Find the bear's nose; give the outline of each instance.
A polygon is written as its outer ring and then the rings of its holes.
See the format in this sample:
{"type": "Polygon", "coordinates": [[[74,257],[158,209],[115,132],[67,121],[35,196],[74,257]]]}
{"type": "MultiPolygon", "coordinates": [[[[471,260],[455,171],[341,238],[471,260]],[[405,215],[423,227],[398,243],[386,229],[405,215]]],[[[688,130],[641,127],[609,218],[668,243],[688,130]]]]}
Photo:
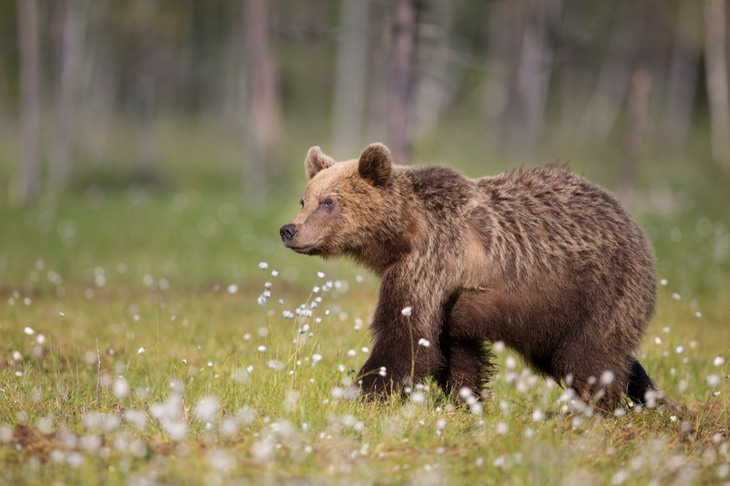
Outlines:
{"type": "Polygon", "coordinates": [[[291,224],[283,225],[280,230],[280,234],[282,241],[286,244],[290,243],[296,234],[297,230],[295,225],[291,224]]]}

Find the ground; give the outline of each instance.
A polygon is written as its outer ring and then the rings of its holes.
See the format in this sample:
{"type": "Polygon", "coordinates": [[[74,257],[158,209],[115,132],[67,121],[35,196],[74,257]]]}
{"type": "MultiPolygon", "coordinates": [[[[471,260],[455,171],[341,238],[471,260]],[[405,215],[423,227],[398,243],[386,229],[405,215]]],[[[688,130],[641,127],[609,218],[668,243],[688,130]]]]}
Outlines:
{"type": "Polygon", "coordinates": [[[48,197],[30,208],[0,206],[0,482],[9,484],[267,483],[569,484],[722,483],[730,481],[730,331],[728,320],[730,277],[730,227],[720,206],[703,206],[702,190],[683,197],[699,201],[689,209],[665,214],[648,206],[636,214],[656,248],[660,283],[658,312],[642,345],[640,360],[665,392],[688,407],[684,417],[659,410],[627,408],[621,417],[593,415],[573,408],[553,382],[533,375],[512,351],[496,346],[498,370],[484,405],[456,408],[431,384],[415,389],[403,400],[364,404],[348,399],[346,388],[372,346],[366,329],[377,298],[377,280],[347,263],[334,263],[292,254],[278,244],[277,228],[296,214],[299,195],[276,204],[250,204],[231,191],[135,186],[131,189],[90,185],[59,198],[48,197]]]}

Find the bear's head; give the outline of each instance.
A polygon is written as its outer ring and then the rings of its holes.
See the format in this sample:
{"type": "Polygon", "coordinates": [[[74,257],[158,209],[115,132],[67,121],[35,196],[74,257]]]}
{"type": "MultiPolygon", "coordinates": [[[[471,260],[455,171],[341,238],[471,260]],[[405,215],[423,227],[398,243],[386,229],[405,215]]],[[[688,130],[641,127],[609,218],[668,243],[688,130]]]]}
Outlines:
{"type": "Polygon", "coordinates": [[[302,209],[292,222],[281,227],[280,234],[285,246],[299,253],[326,257],[346,254],[365,260],[370,247],[393,239],[394,234],[398,234],[402,198],[398,197],[398,193],[390,149],[376,142],[368,146],[357,159],[339,162],[326,155],[316,146],[309,149],[305,161],[306,174],[310,178],[301,201],[302,209]]]}

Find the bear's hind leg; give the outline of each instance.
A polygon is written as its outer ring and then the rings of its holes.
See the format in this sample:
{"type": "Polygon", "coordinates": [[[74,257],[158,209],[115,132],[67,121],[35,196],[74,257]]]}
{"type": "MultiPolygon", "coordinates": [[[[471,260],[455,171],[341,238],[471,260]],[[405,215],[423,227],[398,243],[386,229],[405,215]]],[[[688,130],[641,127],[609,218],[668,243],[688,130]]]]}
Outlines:
{"type": "Polygon", "coordinates": [[[646,392],[652,390],[650,391],[658,392],[656,384],[648,375],[640,363],[635,359],[631,364],[630,371],[626,393],[629,398],[634,402],[638,404],[642,404],[646,403],[646,392]]]}
{"type": "Polygon", "coordinates": [[[627,388],[629,376],[629,365],[632,358],[621,353],[613,352],[610,347],[606,348],[591,345],[591,341],[574,341],[564,348],[564,352],[554,360],[550,374],[557,380],[563,379],[566,385],[574,390],[578,397],[584,402],[606,413],[613,413],[621,404],[623,394],[627,388]]]}
{"type": "Polygon", "coordinates": [[[473,396],[480,400],[485,382],[491,373],[492,365],[489,359],[490,354],[485,347],[484,342],[479,340],[450,339],[448,343],[443,343],[446,364],[436,377],[437,382],[447,395],[451,395],[455,399],[460,396],[461,390],[465,388],[470,391],[473,396]]]}

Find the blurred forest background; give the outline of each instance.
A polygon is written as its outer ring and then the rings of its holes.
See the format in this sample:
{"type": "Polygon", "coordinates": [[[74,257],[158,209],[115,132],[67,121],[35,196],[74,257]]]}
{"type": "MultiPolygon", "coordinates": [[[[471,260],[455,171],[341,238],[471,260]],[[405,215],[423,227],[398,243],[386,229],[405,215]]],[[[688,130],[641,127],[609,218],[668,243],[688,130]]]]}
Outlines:
{"type": "Polygon", "coordinates": [[[352,158],[370,141],[386,141],[399,162],[449,163],[475,175],[562,158],[617,190],[630,202],[641,180],[653,180],[654,199],[672,206],[655,181],[673,170],[700,185],[727,181],[730,170],[730,117],[728,105],[728,15],[725,0],[341,0],[124,0],[21,0],[0,2],[0,201],[31,202],[46,194],[62,194],[70,189],[137,185],[182,188],[200,184],[236,190],[256,200],[301,178],[301,161],[309,145],[318,144],[337,159],[352,158]]]}
{"type": "Polygon", "coordinates": [[[728,97],[728,0],[0,0],[0,484],[141,484],[310,483],[518,484],[710,484],[729,480],[727,367],[730,362],[730,113],[728,97]],[[638,356],[665,392],[688,406],[688,418],[634,411],[623,420],[590,419],[557,401],[558,389],[515,365],[512,353],[501,355],[493,396],[476,417],[417,390],[403,406],[364,405],[340,399],[370,348],[366,327],[375,306],[377,280],[353,265],[301,256],[281,246],[278,229],[296,215],[305,182],[303,159],[312,144],[339,160],[357,157],[367,143],[386,142],[399,163],[450,165],[473,178],[558,160],[618,194],[645,230],[656,255],[659,306],[638,356]]]}

